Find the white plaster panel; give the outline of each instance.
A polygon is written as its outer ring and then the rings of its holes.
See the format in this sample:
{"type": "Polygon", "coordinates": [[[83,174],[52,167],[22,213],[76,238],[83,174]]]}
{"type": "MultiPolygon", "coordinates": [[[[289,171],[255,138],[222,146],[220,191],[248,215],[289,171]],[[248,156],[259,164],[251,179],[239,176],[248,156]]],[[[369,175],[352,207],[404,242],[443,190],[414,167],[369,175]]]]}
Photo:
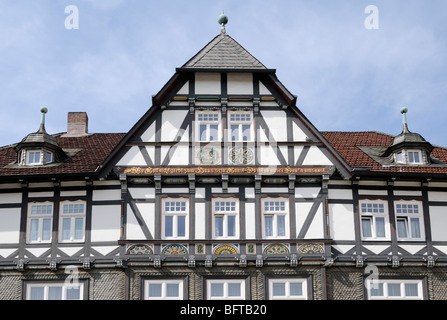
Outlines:
{"type": "Polygon", "coordinates": [[[333,163],[325,156],[318,146],[311,146],[303,162],[303,165],[333,165],[333,163]]]}
{"type": "Polygon", "coordinates": [[[422,191],[418,190],[394,190],[393,193],[396,196],[422,196],[422,191]]]}
{"type": "Polygon", "coordinates": [[[441,206],[430,206],[429,210],[430,212],[430,219],[432,238],[433,241],[447,241],[447,234],[446,230],[447,222],[447,207],[441,206]]]}
{"type": "Polygon", "coordinates": [[[253,188],[245,188],[245,196],[248,200],[249,197],[251,199],[255,198],[255,189],[253,188]]]}
{"type": "Polygon", "coordinates": [[[280,161],[278,159],[276,152],[276,148],[274,149],[270,146],[262,146],[262,145],[258,147],[258,151],[261,155],[260,159],[260,163],[261,165],[272,166],[276,166],[280,165],[280,161]]]}
{"type": "Polygon", "coordinates": [[[155,140],[155,135],[156,131],[155,129],[156,127],[155,120],[149,127],[141,136],[141,140],[144,142],[154,142],[155,140]]]}
{"type": "Polygon", "coordinates": [[[331,237],[335,240],[355,240],[355,230],[353,212],[353,205],[345,204],[329,204],[329,209],[331,237]]]}
{"type": "Polygon", "coordinates": [[[305,236],[305,239],[320,239],[324,238],[324,231],[323,212],[323,208],[321,204],[320,204],[308,230],[305,236]]]}
{"type": "MultiPolygon", "coordinates": [[[[162,114],[161,138],[161,141],[176,141],[176,137],[181,125],[185,118],[189,110],[164,110],[162,114]]],[[[186,132],[182,131],[182,136],[186,132]]],[[[186,133],[187,135],[187,130],[186,133]]]]}
{"type": "Polygon", "coordinates": [[[92,242],[99,241],[118,241],[120,237],[121,205],[105,205],[103,206],[92,206],[92,223],[91,238],[92,242]]]}
{"type": "Polygon", "coordinates": [[[359,189],[358,192],[359,195],[381,195],[386,196],[388,194],[387,190],[375,190],[363,189],[359,189]]]}
{"type": "Polygon", "coordinates": [[[196,188],[196,192],[195,197],[198,199],[203,199],[205,198],[205,194],[206,190],[205,188],[196,188]]]}
{"type": "Polygon", "coordinates": [[[19,243],[20,228],[20,224],[21,208],[6,208],[4,209],[0,209],[0,243],[2,244],[19,243]]]}
{"type": "Polygon", "coordinates": [[[133,146],[128,150],[118,162],[117,165],[120,166],[131,166],[146,165],[146,162],[138,147],[137,146],[133,146]]]}
{"type": "Polygon", "coordinates": [[[297,236],[300,232],[308,215],[311,208],[313,204],[312,202],[305,202],[303,203],[295,203],[295,210],[296,230],[296,231],[297,236]]]}
{"type": "Polygon", "coordinates": [[[63,197],[74,196],[86,196],[86,190],[75,190],[73,191],[61,191],[60,195],[63,197]]]}
{"type": "Polygon", "coordinates": [[[331,199],[353,200],[352,192],[352,190],[350,189],[333,189],[329,188],[328,193],[328,198],[331,199]]]}
{"type": "Polygon", "coordinates": [[[268,127],[271,134],[275,141],[287,141],[287,117],[285,112],[281,110],[277,111],[260,111],[268,127]]]}
{"type": "Polygon", "coordinates": [[[295,188],[295,197],[298,198],[316,198],[318,195],[321,189],[322,188],[310,188],[302,187],[299,187],[295,188]]]}
{"type": "Polygon", "coordinates": [[[189,193],[189,189],[187,188],[162,188],[162,192],[163,194],[165,193],[174,194],[189,193]]]}
{"type": "Polygon", "coordinates": [[[107,190],[94,190],[93,193],[93,201],[104,201],[117,200],[121,200],[121,190],[119,189],[109,189],[107,190]]]}
{"type": "Polygon", "coordinates": [[[168,165],[188,165],[189,163],[189,146],[177,146],[174,151],[170,150],[170,160],[168,165]]]}
{"type": "Polygon", "coordinates": [[[44,197],[54,197],[54,192],[52,191],[49,191],[45,192],[29,192],[28,196],[29,198],[44,197]]]}
{"type": "Polygon", "coordinates": [[[299,126],[298,126],[294,121],[292,126],[293,128],[293,137],[294,141],[305,141],[307,140],[307,136],[299,126]]]}
{"type": "Polygon", "coordinates": [[[246,239],[255,239],[256,237],[256,232],[255,228],[256,224],[255,205],[254,203],[245,203],[245,214],[246,234],[246,239]]]}
{"type": "Polygon", "coordinates": [[[227,76],[227,90],[228,94],[241,94],[252,95],[253,93],[253,74],[251,73],[228,73],[227,76]]]}
{"type": "Polygon", "coordinates": [[[154,199],[155,197],[155,189],[153,188],[129,188],[130,195],[135,199],[154,199]]]}
{"type": "Polygon", "coordinates": [[[195,206],[195,224],[196,222],[195,231],[195,235],[196,239],[205,239],[206,232],[205,217],[206,214],[205,209],[205,203],[196,203],[195,206]]]}
{"type": "Polygon", "coordinates": [[[280,187],[265,187],[261,188],[261,193],[288,193],[289,189],[286,187],[278,188],[280,187]]]}
{"type": "MultiPolygon", "coordinates": [[[[126,235],[127,239],[146,240],[146,238],[130,205],[128,205],[127,210],[127,216],[126,231],[127,231],[126,235]]],[[[155,226],[155,203],[137,203],[136,205],[140,214],[141,214],[144,223],[147,227],[150,233],[154,236],[155,226]]]]}
{"type": "Polygon", "coordinates": [[[441,192],[429,191],[428,194],[429,201],[447,201],[447,192],[441,192]]]}
{"type": "Polygon", "coordinates": [[[215,95],[221,94],[221,74],[219,73],[195,73],[195,93],[198,94],[217,94],[215,95]]]}
{"type": "Polygon", "coordinates": [[[22,201],[22,193],[3,193],[1,194],[0,195],[0,203],[3,204],[21,203],[22,201]]]}
{"type": "Polygon", "coordinates": [[[259,93],[262,95],[271,95],[271,93],[260,80],[259,83],[259,93]]]}
{"type": "Polygon", "coordinates": [[[187,81],[177,93],[177,94],[181,95],[185,95],[189,94],[189,81],[187,81]]]}

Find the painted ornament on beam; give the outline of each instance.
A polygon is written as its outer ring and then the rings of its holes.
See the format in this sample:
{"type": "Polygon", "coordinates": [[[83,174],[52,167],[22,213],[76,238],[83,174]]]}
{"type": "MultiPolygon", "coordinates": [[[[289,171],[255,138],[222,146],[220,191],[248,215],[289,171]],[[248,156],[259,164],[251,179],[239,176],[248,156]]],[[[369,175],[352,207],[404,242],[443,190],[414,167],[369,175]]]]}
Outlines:
{"type": "Polygon", "coordinates": [[[253,163],[254,159],[254,154],[253,149],[246,146],[238,146],[230,149],[229,154],[229,163],[235,165],[249,165],[253,163]]]}
{"type": "Polygon", "coordinates": [[[197,159],[200,164],[205,165],[216,165],[220,164],[220,154],[219,150],[215,147],[201,147],[197,153],[197,159]]]}
{"type": "Polygon", "coordinates": [[[270,245],[265,245],[264,250],[264,254],[289,254],[290,252],[289,245],[285,244],[268,244],[270,245]]]}
{"type": "Polygon", "coordinates": [[[307,243],[299,245],[297,250],[298,254],[324,254],[325,252],[323,243],[307,243]]]}
{"type": "Polygon", "coordinates": [[[215,245],[213,250],[215,255],[236,254],[240,253],[239,252],[239,248],[235,245],[226,244],[224,245],[215,245]]]}
{"type": "Polygon", "coordinates": [[[188,254],[188,249],[186,246],[179,244],[171,244],[163,246],[161,253],[167,255],[181,255],[188,254]]]}
{"type": "Polygon", "coordinates": [[[152,255],[153,253],[153,247],[149,245],[139,244],[136,244],[128,246],[127,250],[127,254],[130,255],[152,255]]]}

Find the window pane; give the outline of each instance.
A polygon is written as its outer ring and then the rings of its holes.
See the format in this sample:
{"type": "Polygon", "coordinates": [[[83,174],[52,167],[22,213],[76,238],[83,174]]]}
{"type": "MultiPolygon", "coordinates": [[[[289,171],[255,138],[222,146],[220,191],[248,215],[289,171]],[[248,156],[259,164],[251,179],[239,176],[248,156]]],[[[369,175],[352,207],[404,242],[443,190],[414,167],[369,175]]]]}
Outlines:
{"type": "Polygon", "coordinates": [[[283,215],[278,215],[277,218],[277,222],[278,234],[276,235],[281,236],[285,236],[285,216],[283,215]]]}
{"type": "Polygon", "coordinates": [[[406,219],[398,219],[397,222],[397,229],[398,237],[401,238],[406,238],[407,236],[407,232],[406,219]]]}
{"type": "Polygon", "coordinates": [[[162,295],[162,284],[156,283],[150,283],[149,286],[149,297],[161,297],[162,295]]]}
{"type": "Polygon", "coordinates": [[[228,219],[228,237],[235,236],[235,221],[236,217],[234,216],[229,215],[227,219],[228,219]]]}
{"type": "Polygon", "coordinates": [[[273,296],[285,296],[285,283],[273,283],[273,287],[272,285],[273,291],[273,296]]]}
{"type": "Polygon", "coordinates": [[[410,219],[411,225],[411,232],[412,238],[420,238],[421,236],[420,229],[419,218],[412,218],[410,219]]]}
{"type": "Polygon", "coordinates": [[[401,293],[400,284],[396,284],[388,283],[388,296],[401,296],[401,293]]]}
{"type": "Polygon", "coordinates": [[[75,232],[74,239],[77,240],[82,240],[84,235],[84,222],[83,224],[84,218],[76,218],[75,221],[75,232]]]}
{"type": "Polygon", "coordinates": [[[173,235],[173,216],[165,216],[165,236],[168,237],[172,237],[173,235]]]}
{"type": "Polygon", "coordinates": [[[376,227],[376,237],[381,238],[385,237],[385,221],[383,217],[378,217],[375,219],[376,227]]]}
{"type": "Polygon", "coordinates": [[[168,284],[170,283],[166,284],[166,297],[179,297],[179,284],[168,284]]]}
{"type": "Polygon", "coordinates": [[[44,287],[31,287],[30,300],[43,300],[44,298],[44,287]]]}
{"type": "Polygon", "coordinates": [[[66,293],[66,299],[69,300],[80,300],[80,287],[68,287],[66,293]]]}
{"type": "Polygon", "coordinates": [[[217,141],[218,139],[218,125],[210,125],[210,141],[217,141]]]}
{"type": "Polygon", "coordinates": [[[408,161],[411,163],[415,162],[414,161],[414,156],[413,158],[414,153],[412,152],[408,152],[408,161]]]}
{"type": "Polygon", "coordinates": [[[234,141],[238,141],[239,139],[239,129],[238,131],[239,126],[237,125],[231,125],[231,140],[234,141]]]}
{"type": "Polygon", "coordinates": [[[223,236],[223,216],[215,216],[215,235],[218,236],[223,236]]]}
{"type": "Polygon", "coordinates": [[[51,219],[43,219],[43,223],[42,238],[43,241],[46,241],[51,239],[51,219]]]}
{"type": "Polygon", "coordinates": [[[370,291],[370,295],[373,296],[382,296],[384,295],[383,290],[383,283],[376,283],[374,287],[371,287],[370,291]]]}
{"type": "Polygon", "coordinates": [[[38,239],[38,230],[39,220],[37,219],[33,219],[31,220],[30,241],[37,241],[38,239]]]}
{"type": "Polygon", "coordinates": [[[204,125],[200,125],[199,128],[199,140],[201,141],[205,141],[207,140],[206,133],[206,127],[208,126],[204,125]]]}
{"type": "Polygon", "coordinates": [[[71,218],[64,218],[62,222],[62,240],[70,240],[70,236],[71,222],[71,218]]]}
{"type": "Polygon", "coordinates": [[[62,287],[49,287],[49,293],[48,300],[62,300],[62,287]]]}
{"type": "Polygon", "coordinates": [[[265,216],[264,220],[265,222],[265,235],[268,236],[273,236],[273,216],[265,216]]]}
{"type": "Polygon", "coordinates": [[[371,226],[371,219],[369,218],[362,218],[362,229],[363,237],[372,237],[371,226]]]}
{"type": "Polygon", "coordinates": [[[177,235],[179,237],[184,237],[185,235],[185,216],[177,216],[177,222],[178,226],[177,235]]]}
{"type": "Polygon", "coordinates": [[[223,297],[223,283],[212,283],[211,286],[211,296],[214,297],[223,297]]]}
{"type": "Polygon", "coordinates": [[[290,296],[301,296],[303,295],[302,288],[302,283],[290,283],[290,296]]]}
{"type": "Polygon", "coordinates": [[[228,296],[231,297],[240,297],[241,295],[241,284],[239,283],[229,283],[228,286],[228,296]]]}
{"type": "Polygon", "coordinates": [[[242,125],[242,129],[243,141],[250,141],[250,125],[242,125]]]}
{"type": "Polygon", "coordinates": [[[418,286],[417,284],[407,283],[405,285],[405,296],[418,296],[418,286]]]}

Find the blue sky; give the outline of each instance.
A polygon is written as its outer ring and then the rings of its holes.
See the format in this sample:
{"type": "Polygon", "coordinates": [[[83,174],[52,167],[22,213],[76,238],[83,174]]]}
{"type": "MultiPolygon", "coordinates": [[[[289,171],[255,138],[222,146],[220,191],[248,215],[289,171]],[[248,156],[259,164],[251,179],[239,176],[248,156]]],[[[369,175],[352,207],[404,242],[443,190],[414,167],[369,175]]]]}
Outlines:
{"type": "Polygon", "coordinates": [[[191,0],[187,1],[173,0],[0,0],[0,114],[2,122],[0,129],[0,146],[16,143],[29,133],[37,131],[40,119],[40,107],[48,107],[46,126],[48,133],[65,132],[68,111],[87,111],[90,133],[109,132],[127,132],[151,105],[151,99],[180,67],[221,31],[217,19],[223,8],[229,19],[227,32],[265,65],[276,70],[280,80],[298,99],[297,105],[320,131],[378,131],[396,135],[401,131],[401,107],[408,107],[409,130],[420,134],[433,144],[447,147],[447,18],[447,0],[398,0],[276,0],[191,0]],[[79,11],[79,30],[65,29],[65,7],[75,5],[79,11]],[[369,15],[364,10],[370,4],[378,8],[378,29],[366,29],[364,23],[369,15]]]}

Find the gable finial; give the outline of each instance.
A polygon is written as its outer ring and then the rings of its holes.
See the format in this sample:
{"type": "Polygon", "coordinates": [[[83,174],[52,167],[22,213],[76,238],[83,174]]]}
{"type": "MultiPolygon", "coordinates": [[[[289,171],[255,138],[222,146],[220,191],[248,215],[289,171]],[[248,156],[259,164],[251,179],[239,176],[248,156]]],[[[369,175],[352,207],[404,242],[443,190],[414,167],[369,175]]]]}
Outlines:
{"type": "Polygon", "coordinates": [[[402,113],[403,117],[402,121],[403,127],[403,133],[409,133],[407,119],[406,114],[408,111],[409,110],[405,107],[401,108],[400,112],[402,113]]]}
{"type": "Polygon", "coordinates": [[[218,22],[221,26],[221,31],[222,33],[226,33],[225,26],[228,22],[228,17],[224,14],[224,10],[222,10],[222,14],[218,17],[218,22]]]}
{"type": "Polygon", "coordinates": [[[43,133],[41,132],[45,132],[45,115],[48,111],[49,110],[45,107],[42,107],[40,111],[41,111],[42,117],[41,115],[41,120],[40,127],[38,132],[43,133]]]}

